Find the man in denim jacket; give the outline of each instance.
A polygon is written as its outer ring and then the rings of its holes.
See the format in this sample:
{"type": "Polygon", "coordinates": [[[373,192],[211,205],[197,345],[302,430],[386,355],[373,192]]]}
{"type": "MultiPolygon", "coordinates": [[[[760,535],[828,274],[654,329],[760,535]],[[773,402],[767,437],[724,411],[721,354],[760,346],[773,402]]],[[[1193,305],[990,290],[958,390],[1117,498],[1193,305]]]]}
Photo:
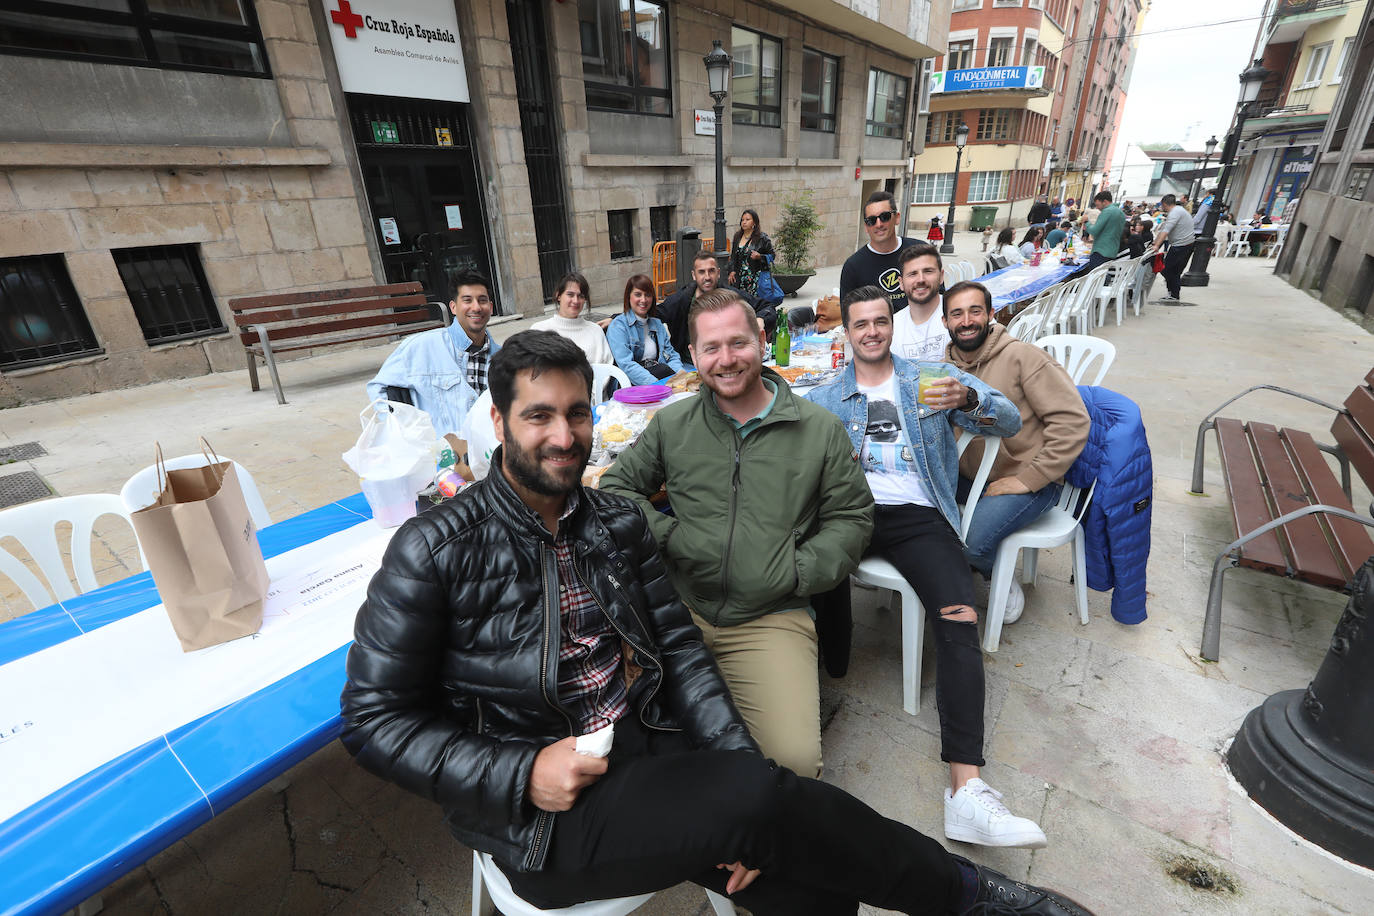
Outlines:
{"type": "Polygon", "coordinates": [[[1001,795],[981,780],[985,684],[972,581],[959,533],[960,518],[956,498],[959,475],[955,426],[1002,438],[1018,432],[1021,424],[1018,409],[1002,394],[971,375],[942,363],[908,361],[892,354],[893,322],[890,299],[879,286],[865,286],[850,292],[841,302],[842,319],[853,348],[853,359],[839,379],[812,391],[807,397],[841,418],[876,500],[874,532],[868,553],[889,560],[913,586],[931,622],[937,645],[937,705],[941,726],[941,758],[950,766],[950,787],[945,790],[945,834],[950,839],[992,846],[1044,847],[1045,835],[1034,821],[1012,815],[1000,801],[1001,795]],[[920,369],[936,368],[949,373],[927,387],[924,397],[917,398],[920,369]]]}
{"type": "Polygon", "coordinates": [[[409,336],[388,356],[378,373],[366,386],[369,401],[389,396],[388,388],[407,389],[412,404],[430,415],[437,434],[458,433],[468,412],[477,398],[487,388],[487,366],[500,345],[485,330],[494,310],[488,281],[477,272],[463,272],[455,278],[453,295],[448,307],[456,319],[447,327],[409,336]]]}

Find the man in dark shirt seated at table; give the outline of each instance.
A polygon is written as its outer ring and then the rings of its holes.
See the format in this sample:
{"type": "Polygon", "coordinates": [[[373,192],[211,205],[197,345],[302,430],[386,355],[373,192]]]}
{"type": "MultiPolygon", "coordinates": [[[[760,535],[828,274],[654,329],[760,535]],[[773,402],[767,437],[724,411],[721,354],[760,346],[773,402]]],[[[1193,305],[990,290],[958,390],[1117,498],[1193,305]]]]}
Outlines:
{"type": "Polygon", "coordinates": [[[690,336],[688,330],[688,317],[692,304],[700,297],[718,288],[729,289],[752,308],[760,325],[771,338],[776,322],[776,308],[721,282],[718,262],[713,254],[703,250],[695,256],[692,270],[693,284],[683,286],[665,298],[658,306],[658,316],[667,327],[673,347],[686,364],[690,353],[690,336]]]}
{"type": "Polygon", "coordinates": [[[499,446],[489,476],[402,526],[393,537],[357,618],[341,702],[344,746],[369,770],[440,805],[457,839],[491,856],[519,896],[541,909],[656,891],[688,880],[728,893],[757,916],[838,916],[858,913],[859,903],[914,914],[1008,913],[1041,916],[1089,916],[1073,902],[959,858],[911,828],[884,817],[835,786],[798,776],[763,757],[746,729],[715,664],[673,589],[643,515],[631,500],[580,486],[592,439],[591,368],[578,345],[551,332],[528,331],[512,336],[489,367],[499,446]],[[578,739],[614,726],[609,754],[591,755],[578,739]]]}

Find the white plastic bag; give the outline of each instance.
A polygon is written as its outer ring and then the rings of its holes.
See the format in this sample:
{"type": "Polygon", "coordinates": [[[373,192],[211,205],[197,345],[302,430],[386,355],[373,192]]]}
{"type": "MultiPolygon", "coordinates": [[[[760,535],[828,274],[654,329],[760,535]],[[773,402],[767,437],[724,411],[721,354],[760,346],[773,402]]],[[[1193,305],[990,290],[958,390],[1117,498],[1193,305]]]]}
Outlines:
{"type": "Polygon", "coordinates": [[[492,403],[489,387],[476,400],[466,416],[460,434],[467,444],[468,450],[468,462],[476,480],[483,480],[489,471],[491,457],[498,444],[491,415],[492,403]]]}
{"type": "Polygon", "coordinates": [[[342,454],[343,461],[359,475],[364,493],[378,523],[384,527],[393,527],[416,514],[415,495],[432,481],[435,471],[437,437],[430,416],[414,406],[378,398],[360,413],[362,432],[354,447],[342,454]]]}

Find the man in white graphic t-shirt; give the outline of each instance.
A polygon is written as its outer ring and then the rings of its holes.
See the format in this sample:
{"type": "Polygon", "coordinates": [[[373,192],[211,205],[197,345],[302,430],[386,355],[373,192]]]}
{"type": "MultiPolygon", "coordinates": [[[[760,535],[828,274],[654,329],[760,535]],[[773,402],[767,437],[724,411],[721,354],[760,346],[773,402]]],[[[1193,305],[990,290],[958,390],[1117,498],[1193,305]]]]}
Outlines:
{"type": "Polygon", "coordinates": [[[975,377],[952,366],[906,360],[893,351],[893,327],[910,308],[893,315],[884,290],[872,285],[858,288],[841,300],[842,317],[854,356],[838,379],[811,391],[806,397],[837,415],[847,431],[875,501],[874,530],[868,553],[888,560],[912,586],[926,611],[936,643],[937,706],[941,732],[941,758],[949,764],[950,783],[944,794],[945,832],[949,839],[992,846],[1038,848],[1046,845],[1046,836],[1034,821],[1014,815],[1000,800],[1002,795],[982,781],[985,684],[971,577],[958,530],[956,429],[961,428],[1003,438],[1020,431],[1020,411],[1008,398],[975,377]],[[920,396],[919,375],[922,367],[948,370],[920,396]]]}
{"type": "Polygon", "coordinates": [[[906,296],[906,307],[892,315],[892,352],[905,359],[943,362],[949,336],[942,317],[941,292],[943,276],[942,260],[936,246],[923,242],[905,246],[898,255],[901,288],[906,296]]]}

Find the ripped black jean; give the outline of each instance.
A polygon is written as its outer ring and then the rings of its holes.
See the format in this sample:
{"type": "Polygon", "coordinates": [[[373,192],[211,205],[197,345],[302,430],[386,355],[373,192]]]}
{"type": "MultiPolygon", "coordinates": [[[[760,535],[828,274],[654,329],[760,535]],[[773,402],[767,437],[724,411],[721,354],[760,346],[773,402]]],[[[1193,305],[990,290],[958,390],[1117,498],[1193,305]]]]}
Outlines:
{"type": "Polygon", "coordinates": [[[869,553],[890,561],[911,585],[926,611],[936,643],[936,701],[941,727],[941,760],[983,767],[985,680],[977,624],[942,618],[940,609],[963,605],[974,607],[972,575],[959,537],[936,508],[912,505],[889,506],[877,505],[869,553]]]}

